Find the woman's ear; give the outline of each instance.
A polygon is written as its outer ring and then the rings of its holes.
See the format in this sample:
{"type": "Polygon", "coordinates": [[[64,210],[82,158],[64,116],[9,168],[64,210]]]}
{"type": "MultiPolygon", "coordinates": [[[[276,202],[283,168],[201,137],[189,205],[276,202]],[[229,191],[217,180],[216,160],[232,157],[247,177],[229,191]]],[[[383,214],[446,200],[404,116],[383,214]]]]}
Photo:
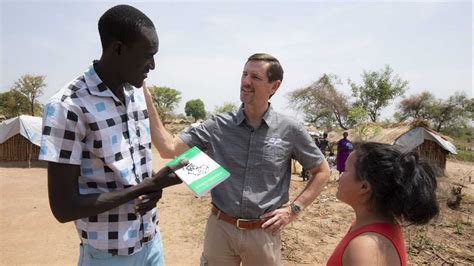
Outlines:
{"type": "Polygon", "coordinates": [[[364,180],[360,182],[360,190],[359,190],[361,195],[367,195],[369,199],[372,193],[372,186],[368,181],[364,180]]]}

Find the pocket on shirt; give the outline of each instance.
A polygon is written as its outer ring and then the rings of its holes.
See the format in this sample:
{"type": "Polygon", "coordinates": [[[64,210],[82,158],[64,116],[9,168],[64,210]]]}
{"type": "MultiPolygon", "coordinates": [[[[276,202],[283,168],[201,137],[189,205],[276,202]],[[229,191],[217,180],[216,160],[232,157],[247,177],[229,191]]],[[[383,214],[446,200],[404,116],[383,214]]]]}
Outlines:
{"type": "Polygon", "coordinates": [[[262,155],[264,165],[266,166],[278,168],[282,166],[282,165],[286,159],[287,155],[285,151],[284,145],[266,144],[263,148],[263,157],[262,155]]]}

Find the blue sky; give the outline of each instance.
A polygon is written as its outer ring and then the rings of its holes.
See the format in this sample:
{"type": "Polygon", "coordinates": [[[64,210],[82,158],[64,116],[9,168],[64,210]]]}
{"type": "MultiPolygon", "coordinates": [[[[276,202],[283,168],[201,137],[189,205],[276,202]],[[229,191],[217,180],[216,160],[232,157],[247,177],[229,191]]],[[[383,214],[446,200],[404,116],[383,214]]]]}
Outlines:
{"type": "MultiPolygon", "coordinates": [[[[398,1],[394,2],[356,1],[192,1],[181,2],[161,1],[156,2],[146,1],[2,1],[1,3],[1,39],[0,92],[6,92],[20,76],[27,73],[46,75],[47,88],[40,100],[44,104],[55,92],[84,71],[94,59],[100,59],[101,49],[97,26],[97,22],[102,13],[115,4],[128,3],[140,9],[154,21],[160,40],[160,49],[155,58],[158,67],[149,75],[147,84],[172,87],[182,92],[182,101],[176,113],[184,113],[184,104],[189,100],[199,98],[203,100],[209,112],[224,102],[239,102],[240,75],[247,57],[256,52],[267,52],[277,57],[281,62],[285,71],[284,82],[272,100],[273,106],[278,110],[293,115],[298,115],[289,109],[286,97],[289,91],[309,85],[324,73],[337,74],[344,83],[339,88],[350,96],[350,89],[345,80],[349,78],[359,84],[363,70],[379,70],[388,63],[401,78],[409,81],[409,89],[405,95],[411,95],[428,89],[438,98],[446,98],[458,91],[464,91],[469,97],[473,97],[472,61],[473,41],[472,1],[433,2],[423,1],[398,1]]],[[[385,109],[384,116],[391,116],[394,107],[385,109]]]]}

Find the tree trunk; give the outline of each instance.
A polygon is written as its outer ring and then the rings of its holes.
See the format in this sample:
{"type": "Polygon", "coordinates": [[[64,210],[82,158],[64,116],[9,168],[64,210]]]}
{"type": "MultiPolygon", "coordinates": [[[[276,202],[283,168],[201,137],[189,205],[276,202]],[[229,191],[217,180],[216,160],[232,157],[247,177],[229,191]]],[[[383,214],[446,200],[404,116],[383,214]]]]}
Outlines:
{"type": "Polygon", "coordinates": [[[343,125],[339,120],[338,122],[340,127],[344,130],[348,130],[348,128],[343,125]]]}
{"type": "Polygon", "coordinates": [[[35,116],[35,98],[34,98],[32,99],[31,100],[31,111],[30,115],[33,116],[35,116]]]}
{"type": "Polygon", "coordinates": [[[376,111],[369,111],[369,116],[371,120],[371,121],[375,123],[377,120],[377,115],[376,111]]]}
{"type": "Polygon", "coordinates": [[[340,127],[344,130],[348,130],[349,129],[345,126],[343,124],[340,118],[337,118],[337,121],[340,127]]]}
{"type": "Polygon", "coordinates": [[[341,118],[341,117],[337,112],[333,112],[335,117],[336,117],[337,122],[342,129],[346,130],[348,129],[347,127],[343,125],[341,118]]]}
{"type": "Polygon", "coordinates": [[[440,130],[442,126],[442,122],[439,122],[436,128],[436,131],[439,132],[440,132],[440,130]]]}

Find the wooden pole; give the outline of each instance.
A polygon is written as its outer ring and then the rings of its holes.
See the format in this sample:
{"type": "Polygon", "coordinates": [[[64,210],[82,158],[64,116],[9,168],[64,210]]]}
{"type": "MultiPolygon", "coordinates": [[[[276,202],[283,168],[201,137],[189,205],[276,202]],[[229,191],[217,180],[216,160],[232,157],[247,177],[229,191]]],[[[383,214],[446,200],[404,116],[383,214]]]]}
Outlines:
{"type": "Polygon", "coordinates": [[[28,168],[31,168],[31,157],[33,148],[32,145],[33,145],[32,142],[29,142],[29,146],[28,157],[28,168]]]}

